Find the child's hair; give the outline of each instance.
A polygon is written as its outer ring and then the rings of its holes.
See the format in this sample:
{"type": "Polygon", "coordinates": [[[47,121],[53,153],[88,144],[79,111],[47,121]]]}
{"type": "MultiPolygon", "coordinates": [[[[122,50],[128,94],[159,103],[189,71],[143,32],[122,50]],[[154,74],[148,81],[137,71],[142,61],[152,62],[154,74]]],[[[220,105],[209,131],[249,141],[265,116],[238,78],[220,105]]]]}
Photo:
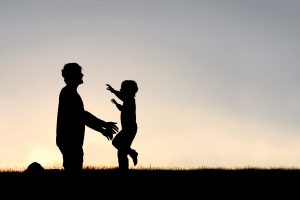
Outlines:
{"type": "Polygon", "coordinates": [[[121,85],[122,91],[126,92],[129,95],[134,97],[138,90],[138,88],[137,83],[133,80],[126,80],[124,81],[123,81],[121,85]]]}

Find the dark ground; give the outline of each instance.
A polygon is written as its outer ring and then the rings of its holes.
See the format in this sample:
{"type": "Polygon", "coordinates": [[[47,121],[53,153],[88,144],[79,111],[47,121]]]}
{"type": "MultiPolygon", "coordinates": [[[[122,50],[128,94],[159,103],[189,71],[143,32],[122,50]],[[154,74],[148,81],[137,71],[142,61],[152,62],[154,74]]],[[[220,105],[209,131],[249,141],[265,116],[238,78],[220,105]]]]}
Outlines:
{"type": "Polygon", "coordinates": [[[79,197],[83,195],[98,199],[107,199],[102,197],[108,197],[114,199],[121,196],[127,199],[137,198],[142,199],[183,198],[188,199],[213,199],[217,198],[236,199],[291,199],[300,196],[300,170],[293,170],[275,169],[267,170],[249,169],[233,170],[211,169],[187,170],[131,170],[126,173],[122,173],[115,169],[113,170],[84,170],[82,174],[78,175],[66,175],[62,170],[47,170],[35,173],[9,172],[4,172],[0,173],[2,193],[8,192],[9,196],[20,195],[32,196],[40,192],[45,196],[52,197],[65,195],[68,196],[79,197]]]}

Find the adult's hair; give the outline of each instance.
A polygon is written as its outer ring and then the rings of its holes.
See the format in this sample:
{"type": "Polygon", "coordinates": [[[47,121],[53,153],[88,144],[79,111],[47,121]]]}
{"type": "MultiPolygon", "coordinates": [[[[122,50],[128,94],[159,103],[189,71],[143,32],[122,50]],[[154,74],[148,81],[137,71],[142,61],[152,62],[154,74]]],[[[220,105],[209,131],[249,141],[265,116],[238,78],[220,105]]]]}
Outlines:
{"type": "Polygon", "coordinates": [[[78,73],[82,73],[81,72],[82,67],[79,64],[75,63],[69,63],[65,64],[61,72],[62,72],[62,74],[63,78],[67,80],[71,80],[75,78],[78,74],[78,73]]]}

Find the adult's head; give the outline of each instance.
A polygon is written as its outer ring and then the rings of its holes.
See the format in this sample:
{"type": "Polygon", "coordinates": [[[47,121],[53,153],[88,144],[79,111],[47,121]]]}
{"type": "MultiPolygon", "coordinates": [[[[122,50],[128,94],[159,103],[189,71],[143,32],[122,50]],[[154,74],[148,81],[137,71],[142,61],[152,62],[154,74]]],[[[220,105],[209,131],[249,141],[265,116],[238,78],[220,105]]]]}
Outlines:
{"type": "Polygon", "coordinates": [[[62,70],[62,75],[66,84],[71,85],[78,85],[83,83],[83,79],[82,81],[83,75],[81,71],[82,69],[80,65],[76,63],[68,63],[66,64],[65,64],[62,70]]]}

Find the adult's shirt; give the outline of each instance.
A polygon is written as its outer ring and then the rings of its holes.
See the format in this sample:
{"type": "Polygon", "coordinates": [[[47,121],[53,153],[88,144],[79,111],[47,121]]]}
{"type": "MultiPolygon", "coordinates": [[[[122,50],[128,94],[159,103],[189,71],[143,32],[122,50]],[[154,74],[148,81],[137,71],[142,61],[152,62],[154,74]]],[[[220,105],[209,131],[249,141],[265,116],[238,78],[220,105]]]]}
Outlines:
{"type": "Polygon", "coordinates": [[[84,141],[85,127],[85,114],[84,105],[82,100],[76,89],[77,88],[72,88],[67,85],[60,91],[59,100],[57,118],[56,142],[57,146],[61,147],[66,146],[82,146],[84,141]]]}

